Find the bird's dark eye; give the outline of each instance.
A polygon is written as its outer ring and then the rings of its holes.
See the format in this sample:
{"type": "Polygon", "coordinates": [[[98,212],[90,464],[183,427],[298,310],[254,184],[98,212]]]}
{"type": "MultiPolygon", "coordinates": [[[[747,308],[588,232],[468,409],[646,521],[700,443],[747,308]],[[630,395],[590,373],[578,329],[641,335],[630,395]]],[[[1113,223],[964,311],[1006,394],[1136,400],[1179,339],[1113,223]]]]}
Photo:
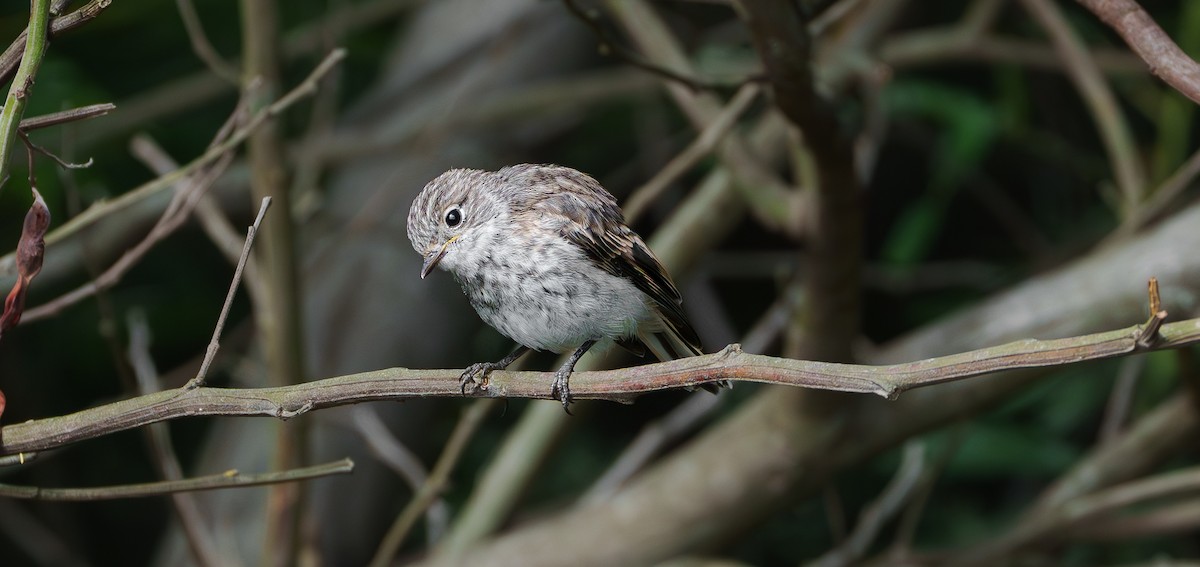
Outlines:
{"type": "Polygon", "coordinates": [[[462,220],[462,216],[461,211],[457,208],[452,208],[447,211],[445,218],[445,222],[447,226],[453,228],[460,224],[462,220]]]}

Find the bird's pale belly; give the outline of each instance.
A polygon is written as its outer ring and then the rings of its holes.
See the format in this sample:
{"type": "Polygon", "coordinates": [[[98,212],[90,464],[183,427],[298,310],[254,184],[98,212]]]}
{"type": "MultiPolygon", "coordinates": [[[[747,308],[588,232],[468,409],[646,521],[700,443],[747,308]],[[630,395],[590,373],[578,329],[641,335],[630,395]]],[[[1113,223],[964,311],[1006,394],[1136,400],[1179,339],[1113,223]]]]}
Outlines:
{"type": "Polygon", "coordinates": [[[646,303],[646,296],[626,279],[619,278],[588,264],[583,271],[554,270],[531,262],[525,265],[487,272],[481,271],[460,280],[462,287],[481,318],[509,338],[534,349],[561,353],[573,350],[588,340],[627,337],[637,334],[638,326],[652,318],[646,303]]]}

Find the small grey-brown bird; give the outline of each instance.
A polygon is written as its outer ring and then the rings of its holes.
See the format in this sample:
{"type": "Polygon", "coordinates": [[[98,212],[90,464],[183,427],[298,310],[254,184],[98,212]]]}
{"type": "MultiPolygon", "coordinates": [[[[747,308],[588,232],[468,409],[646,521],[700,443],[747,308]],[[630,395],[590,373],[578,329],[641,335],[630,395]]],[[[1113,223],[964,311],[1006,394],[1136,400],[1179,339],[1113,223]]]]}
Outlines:
{"type": "Polygon", "coordinates": [[[461,388],[481,383],[489,371],[505,368],[530,349],[573,354],[556,372],[551,392],[568,409],[570,401],[569,376],[578,360],[593,346],[617,344],[643,357],[648,348],[660,361],[701,354],[700,341],[681,307],[681,296],[665,269],[639,236],[627,226],[614,197],[592,177],[566,166],[521,164],[494,171],[454,168],[429,182],[412,204],[407,223],[410,243],[423,258],[422,279],[437,266],[452,273],[483,320],[521,346],[500,361],[473,364],[460,377],[461,388]]]}

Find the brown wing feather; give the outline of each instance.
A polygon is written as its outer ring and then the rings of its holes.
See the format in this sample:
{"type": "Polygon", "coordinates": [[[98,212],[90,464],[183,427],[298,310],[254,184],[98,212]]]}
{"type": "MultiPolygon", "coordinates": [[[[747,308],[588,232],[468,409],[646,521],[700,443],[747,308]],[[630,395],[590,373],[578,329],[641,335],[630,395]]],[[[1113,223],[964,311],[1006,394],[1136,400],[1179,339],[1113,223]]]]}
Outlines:
{"type": "Polygon", "coordinates": [[[534,185],[554,188],[555,192],[542,196],[534,206],[568,219],[561,229],[563,236],[581,246],[598,266],[612,274],[628,278],[654,301],[668,326],[694,354],[701,354],[700,340],[681,307],[681,296],[664,268],[638,235],[626,226],[621,212],[614,198],[592,178],[573,169],[551,166],[540,166],[523,172],[527,175],[544,175],[553,178],[534,185]]]}

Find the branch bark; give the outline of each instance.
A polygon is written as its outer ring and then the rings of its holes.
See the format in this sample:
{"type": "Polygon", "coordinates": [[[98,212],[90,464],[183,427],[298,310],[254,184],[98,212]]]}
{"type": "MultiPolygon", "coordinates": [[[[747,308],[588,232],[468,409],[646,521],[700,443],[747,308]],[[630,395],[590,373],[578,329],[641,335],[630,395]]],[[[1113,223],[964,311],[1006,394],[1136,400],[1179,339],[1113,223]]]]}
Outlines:
{"type": "MultiPolygon", "coordinates": [[[[579,399],[599,399],[630,402],[641,394],[723,380],[751,381],[894,397],[907,390],[1005,370],[1055,366],[1119,356],[1141,351],[1174,348],[1200,343],[1200,318],[1164,325],[1158,342],[1147,350],[1137,344],[1141,326],[1107,332],[1047,341],[1029,340],[937,358],[883,366],[856,365],[787,359],[744,353],[735,344],[713,354],[616,370],[578,372],[572,375],[573,395],[579,399]]],[[[463,397],[457,380],[461,370],[416,370],[392,368],[279,387],[242,389],[208,388],[181,389],[159,392],[66,415],[6,426],[2,431],[3,454],[45,450],[160,421],[193,416],[271,416],[286,420],[311,410],[371,401],[394,401],[425,397],[463,397]]],[[[467,396],[551,399],[548,387],[553,373],[498,371],[490,374],[488,387],[467,396]]]]}
{"type": "Polygon", "coordinates": [[[355,464],[347,458],[335,462],[284,471],[253,474],[245,474],[232,470],[216,474],[186,479],[104,487],[86,488],[50,488],[19,486],[0,484],[0,496],[14,498],[63,501],[88,501],[156,496],[181,492],[267,485],[317,478],[334,474],[351,473],[355,464]]]}
{"type": "Polygon", "coordinates": [[[847,360],[851,358],[850,348],[858,331],[859,317],[859,275],[862,235],[860,191],[851,141],[843,133],[834,108],[815,91],[810,37],[796,5],[767,0],[741,0],[742,11],[772,87],[776,106],[803,133],[805,149],[813,154],[818,179],[806,208],[809,217],[804,222],[805,250],[806,303],[802,356],[822,360],[847,360]]]}
{"type": "Polygon", "coordinates": [[[1078,0],[1078,2],[1115,30],[1136,54],[1146,62],[1151,72],[1194,102],[1200,104],[1200,65],[1181,50],[1178,46],[1134,0],[1078,0]]]}
{"type": "MultiPolygon", "coordinates": [[[[268,292],[264,297],[266,303],[258,308],[261,315],[259,334],[265,350],[268,385],[281,386],[305,381],[306,372],[302,355],[303,343],[298,270],[296,266],[294,229],[286,159],[284,154],[282,130],[276,123],[268,123],[252,135],[247,142],[253,200],[275,199],[280,213],[263,228],[262,242],[256,254],[263,269],[263,278],[268,292]]],[[[242,89],[252,113],[268,107],[281,88],[279,18],[276,0],[241,0],[242,38],[244,56],[242,89]]],[[[294,564],[298,555],[300,516],[303,509],[302,494],[297,485],[274,485],[268,494],[266,532],[264,538],[264,564],[283,566],[294,564]]],[[[280,426],[273,461],[275,468],[291,468],[303,461],[306,436],[302,427],[280,426]]]]}
{"type": "MultiPolygon", "coordinates": [[[[92,0],[78,9],[65,15],[56,15],[69,4],[71,0],[55,0],[49,6],[49,14],[53,16],[49,21],[48,30],[42,27],[42,32],[48,31],[48,38],[52,38],[60,34],[71,30],[93,19],[111,4],[112,0],[92,0]]],[[[28,47],[28,27],[0,55],[0,83],[5,82],[22,59],[28,47]]]]}

